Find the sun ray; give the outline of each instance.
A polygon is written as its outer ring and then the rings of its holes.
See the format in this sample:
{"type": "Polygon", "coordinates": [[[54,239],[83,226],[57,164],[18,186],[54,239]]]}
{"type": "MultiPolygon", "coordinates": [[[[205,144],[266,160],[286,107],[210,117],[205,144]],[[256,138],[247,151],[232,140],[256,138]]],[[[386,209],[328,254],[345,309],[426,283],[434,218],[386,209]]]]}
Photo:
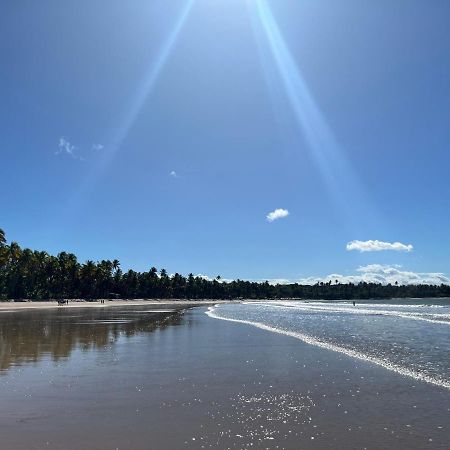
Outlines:
{"type": "MultiPolygon", "coordinates": [[[[259,0],[249,4],[253,26],[255,30],[259,48],[261,55],[262,47],[260,40],[264,38],[270,50],[271,58],[274,63],[286,95],[298,125],[306,142],[306,147],[327,189],[337,208],[347,216],[353,217],[357,206],[370,209],[365,191],[333,134],[308,87],[299,67],[289,49],[274,17],[267,0],[259,0]]],[[[273,70],[268,66],[267,55],[263,55],[262,64],[268,83],[274,83],[273,70]]],[[[269,86],[273,93],[275,87],[269,86]]],[[[376,214],[372,211],[371,215],[375,218],[376,214]]]]}
{"type": "Polygon", "coordinates": [[[123,120],[116,129],[115,133],[107,142],[104,149],[102,157],[92,169],[80,187],[70,207],[71,213],[80,206],[87,194],[99,180],[107,168],[111,163],[115,155],[120,149],[125,140],[152,92],[164,68],[172,53],[182,29],[193,7],[195,0],[186,0],[171,31],[165,40],[155,59],[150,62],[148,70],[141,84],[137,89],[123,120]]]}
{"type": "Polygon", "coordinates": [[[130,108],[122,124],[120,125],[114,138],[108,154],[112,155],[117,152],[136,120],[145,103],[159,78],[163,69],[167,62],[171,54],[180,33],[193,6],[194,0],[187,0],[178,17],[173,29],[164,43],[160,51],[155,60],[151,62],[149,70],[141,85],[136,92],[130,108]]]}

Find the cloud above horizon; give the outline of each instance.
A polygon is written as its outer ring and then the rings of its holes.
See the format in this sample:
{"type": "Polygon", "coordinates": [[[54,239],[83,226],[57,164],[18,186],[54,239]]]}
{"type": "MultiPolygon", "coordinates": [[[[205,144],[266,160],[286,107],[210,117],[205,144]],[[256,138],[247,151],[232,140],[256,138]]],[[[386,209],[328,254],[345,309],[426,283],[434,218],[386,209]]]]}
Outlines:
{"type": "Polygon", "coordinates": [[[269,213],[268,213],[266,217],[267,221],[272,222],[279,219],[287,217],[289,215],[289,211],[285,209],[281,208],[278,208],[273,211],[269,213]]]}
{"type": "Polygon", "coordinates": [[[170,176],[174,178],[178,178],[178,175],[176,171],[172,170],[169,174],[170,176]]]}
{"type": "Polygon", "coordinates": [[[347,251],[356,250],[360,252],[390,251],[409,252],[413,251],[413,245],[409,244],[405,244],[398,242],[390,243],[377,240],[368,240],[366,241],[354,240],[347,243],[346,247],[347,251]]]}
{"type": "Polygon", "coordinates": [[[70,156],[73,158],[78,158],[75,154],[76,147],[63,137],[59,138],[58,148],[56,152],[55,151],[55,155],[65,154],[70,156]]]}
{"type": "Polygon", "coordinates": [[[201,274],[200,273],[196,275],[193,276],[198,277],[207,281],[211,281],[215,280],[219,282],[220,283],[230,283],[234,281],[233,279],[224,278],[220,277],[219,279],[216,277],[211,277],[207,275],[201,274]]]}
{"type": "Polygon", "coordinates": [[[431,284],[433,285],[450,284],[450,278],[443,273],[437,272],[416,272],[405,270],[399,265],[369,264],[371,265],[361,266],[357,269],[355,274],[345,275],[333,273],[323,277],[309,277],[298,280],[299,284],[307,284],[311,285],[320,282],[325,282],[338,280],[341,283],[352,283],[356,284],[360,282],[388,284],[394,284],[397,282],[401,285],[431,284]]]}
{"type": "Polygon", "coordinates": [[[94,151],[100,151],[104,149],[104,145],[96,143],[94,143],[93,145],[92,143],[91,149],[94,151]]]}
{"type": "MultiPolygon", "coordinates": [[[[278,278],[259,278],[257,279],[241,278],[241,280],[252,282],[263,283],[267,281],[270,285],[285,285],[297,283],[304,285],[313,285],[320,282],[327,283],[331,281],[334,284],[336,280],[342,284],[357,284],[361,282],[374,283],[385,285],[389,284],[393,285],[397,282],[400,285],[417,285],[421,284],[438,285],[445,284],[450,285],[450,277],[443,273],[439,272],[417,272],[406,270],[400,265],[372,264],[358,267],[353,274],[345,275],[334,273],[324,276],[312,276],[298,279],[278,278]]],[[[230,283],[236,279],[229,278],[219,278],[199,273],[193,276],[209,281],[216,280],[221,283],[230,283]]],[[[170,273],[170,278],[174,275],[170,273]]]]}
{"type": "MultiPolygon", "coordinates": [[[[64,137],[59,137],[58,147],[54,154],[57,156],[62,155],[67,155],[76,160],[82,161],[86,161],[86,157],[79,155],[79,149],[68,140],[64,137]]],[[[104,149],[104,145],[97,143],[93,143],[91,146],[91,152],[98,152],[104,149]]]]}

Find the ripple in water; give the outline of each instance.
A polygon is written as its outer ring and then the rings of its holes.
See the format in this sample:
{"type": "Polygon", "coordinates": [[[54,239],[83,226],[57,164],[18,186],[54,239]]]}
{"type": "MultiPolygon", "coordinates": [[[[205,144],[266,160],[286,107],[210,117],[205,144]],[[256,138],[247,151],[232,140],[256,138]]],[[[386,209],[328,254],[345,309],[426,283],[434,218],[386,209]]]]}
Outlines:
{"type": "Polygon", "coordinates": [[[282,302],[268,301],[266,302],[247,302],[237,305],[222,305],[210,308],[207,314],[213,318],[248,324],[269,331],[287,335],[301,340],[307,343],[370,362],[412,378],[450,389],[450,338],[449,331],[450,305],[444,303],[439,305],[425,304],[409,304],[405,301],[401,304],[359,304],[354,307],[350,303],[336,302],[314,302],[294,301],[282,302]]]}

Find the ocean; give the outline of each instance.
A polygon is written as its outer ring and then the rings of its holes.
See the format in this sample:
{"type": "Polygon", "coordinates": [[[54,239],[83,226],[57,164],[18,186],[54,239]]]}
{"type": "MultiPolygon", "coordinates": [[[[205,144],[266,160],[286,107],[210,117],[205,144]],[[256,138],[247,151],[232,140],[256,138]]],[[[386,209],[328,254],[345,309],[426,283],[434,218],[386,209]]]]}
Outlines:
{"type": "Polygon", "coordinates": [[[450,299],[394,299],[389,301],[356,301],[354,307],[352,301],[271,301],[249,302],[211,307],[206,314],[214,318],[244,323],[269,331],[292,336],[312,345],[321,347],[376,364],[390,370],[415,379],[450,389],[450,299]]]}
{"type": "Polygon", "coordinates": [[[394,300],[374,303],[272,301],[246,302],[188,309],[182,314],[144,305],[101,308],[82,308],[4,312],[0,314],[0,448],[10,450],[50,449],[55,450],[126,450],[271,449],[279,450],[450,449],[449,330],[449,301],[394,300]]]}

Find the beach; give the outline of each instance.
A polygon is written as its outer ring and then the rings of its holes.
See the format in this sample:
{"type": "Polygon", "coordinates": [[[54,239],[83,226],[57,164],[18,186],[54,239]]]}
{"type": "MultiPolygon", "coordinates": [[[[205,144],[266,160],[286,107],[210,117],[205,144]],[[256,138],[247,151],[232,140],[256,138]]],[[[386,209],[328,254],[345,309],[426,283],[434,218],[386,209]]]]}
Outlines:
{"type": "Polygon", "coordinates": [[[147,305],[158,307],[164,306],[182,308],[194,306],[207,305],[218,303],[225,303],[222,301],[200,300],[151,300],[139,299],[127,300],[121,299],[113,300],[105,299],[103,303],[99,300],[94,301],[78,300],[68,300],[68,303],[61,306],[58,305],[57,300],[45,301],[0,301],[0,311],[13,311],[29,309],[69,308],[93,308],[142,306],[147,305]]]}
{"type": "Polygon", "coordinates": [[[214,319],[207,315],[207,307],[192,308],[183,313],[159,312],[141,305],[106,308],[32,310],[0,314],[1,360],[10,359],[0,372],[0,395],[3,407],[0,412],[1,448],[14,449],[173,449],[224,448],[314,449],[449,448],[450,391],[394,373],[376,365],[308,344],[292,337],[269,332],[244,324],[214,319]]]}
{"type": "Polygon", "coordinates": [[[0,327],[0,450],[450,450],[450,209],[444,205],[450,196],[450,1],[350,1],[248,0],[72,1],[1,2],[1,114],[0,327]]]}

